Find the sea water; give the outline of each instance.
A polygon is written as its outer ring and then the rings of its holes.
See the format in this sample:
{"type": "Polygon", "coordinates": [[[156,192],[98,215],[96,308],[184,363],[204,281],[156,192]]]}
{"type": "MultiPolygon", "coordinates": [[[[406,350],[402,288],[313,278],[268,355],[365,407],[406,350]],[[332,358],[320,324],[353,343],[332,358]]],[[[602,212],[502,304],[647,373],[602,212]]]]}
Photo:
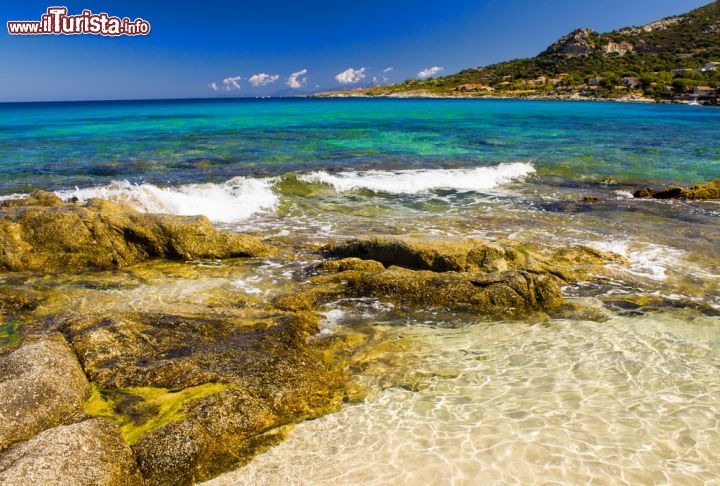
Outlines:
{"type": "MultiPolygon", "coordinates": [[[[320,100],[290,99],[16,104],[0,105],[0,191],[5,199],[39,188],[55,191],[64,199],[101,197],[127,203],[142,211],[205,216],[224,229],[255,232],[301,244],[362,236],[392,236],[430,240],[511,238],[548,248],[582,244],[625,255],[629,265],[610,265],[595,283],[568,286],[563,292],[572,303],[594,312],[553,319],[490,322],[481,316],[428,309],[411,312],[373,301],[336,302],[326,305],[323,335],[364,327],[406,345],[381,357],[387,375],[358,372],[370,391],[364,402],[347,405],[339,412],[297,425],[283,443],[258,456],[246,466],[216,479],[215,484],[467,484],[490,483],[696,484],[720,481],[720,203],[638,200],[631,193],[645,186],[700,183],[720,177],[720,110],[702,107],[605,103],[461,100],[320,100]]],[[[319,257],[300,249],[290,260],[277,257],[239,264],[200,262],[167,265],[167,272],[132,270],[116,287],[100,290],[67,278],[60,284],[76,307],[90,311],[177,309],[197,305],[218,289],[243,297],[269,299],[306,277],[304,269],[319,257]]]]}

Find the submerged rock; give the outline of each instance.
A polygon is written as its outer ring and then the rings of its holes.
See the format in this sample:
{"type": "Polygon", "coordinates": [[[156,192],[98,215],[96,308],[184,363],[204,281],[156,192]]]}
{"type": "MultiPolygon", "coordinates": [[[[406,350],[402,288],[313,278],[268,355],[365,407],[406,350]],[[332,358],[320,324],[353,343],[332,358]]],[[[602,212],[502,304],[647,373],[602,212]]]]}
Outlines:
{"type": "Polygon", "coordinates": [[[175,316],[148,314],[89,316],[67,319],[60,325],[90,379],[97,384],[108,407],[96,406],[88,412],[112,418],[122,426],[124,436],[131,442],[143,476],[151,484],[189,484],[196,480],[205,479],[245,461],[263,447],[281,437],[274,429],[338,408],[342,399],[342,388],[345,378],[342,367],[330,367],[308,342],[308,337],[318,332],[317,315],[282,312],[270,309],[242,318],[221,316],[175,316]]]}
{"type": "Polygon", "coordinates": [[[78,423],[48,429],[29,440],[12,446],[0,456],[0,484],[87,484],[113,486],[130,486],[143,484],[130,448],[122,440],[116,426],[110,421],[103,419],[89,419],[78,423]]]}
{"type": "Polygon", "coordinates": [[[707,183],[693,186],[688,188],[684,187],[669,187],[659,190],[648,188],[642,189],[637,191],[633,194],[635,198],[675,199],[694,200],[716,200],[720,199],[720,179],[718,179],[707,183]]]}
{"type": "Polygon", "coordinates": [[[16,345],[0,356],[0,451],[15,442],[26,440],[46,429],[79,421],[84,417],[83,404],[90,395],[90,386],[77,360],[61,335],[55,334],[36,338],[30,337],[16,345]]]}
{"type": "Polygon", "coordinates": [[[45,193],[35,193],[23,201],[6,201],[0,209],[0,269],[9,271],[32,270],[50,271],[54,270],[105,269],[123,267],[154,258],[185,260],[204,258],[224,258],[266,255],[270,249],[256,237],[215,230],[205,216],[181,216],[141,213],[128,206],[94,198],[85,203],[58,203],[57,196],[45,193]]]}
{"type": "Polygon", "coordinates": [[[604,305],[616,312],[623,315],[642,315],[655,312],[673,312],[701,314],[714,317],[720,317],[720,310],[708,303],[684,298],[669,298],[659,295],[644,295],[622,294],[620,295],[611,295],[603,296],[602,301],[604,305]]]}
{"type": "Polygon", "coordinates": [[[0,288],[0,321],[4,318],[20,316],[28,313],[35,309],[40,302],[42,301],[43,297],[40,293],[27,288],[15,288],[8,286],[4,286],[0,288]]]}

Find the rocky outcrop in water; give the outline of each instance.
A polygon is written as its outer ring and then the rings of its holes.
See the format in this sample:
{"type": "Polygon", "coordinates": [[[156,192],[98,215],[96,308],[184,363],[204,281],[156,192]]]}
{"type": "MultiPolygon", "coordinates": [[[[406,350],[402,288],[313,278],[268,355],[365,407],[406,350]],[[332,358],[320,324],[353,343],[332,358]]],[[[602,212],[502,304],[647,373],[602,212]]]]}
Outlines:
{"type": "Polygon", "coordinates": [[[249,313],[245,318],[228,318],[221,316],[174,316],[147,314],[79,317],[66,320],[59,325],[78,356],[86,373],[102,392],[91,407],[92,413],[111,418],[121,425],[124,437],[131,443],[144,478],[151,484],[189,484],[195,480],[206,479],[246,460],[259,450],[282,437],[282,426],[335,409],[342,401],[343,370],[328,367],[308,343],[308,338],[318,332],[317,316],[268,310],[249,313]]]}
{"type": "Polygon", "coordinates": [[[191,217],[141,213],[128,206],[99,199],[91,199],[87,203],[71,202],[65,203],[53,194],[38,192],[23,200],[5,201],[0,208],[0,270],[16,271],[25,270],[51,271],[56,270],[104,269],[124,267],[154,258],[189,260],[204,258],[226,258],[265,255],[271,250],[256,237],[215,230],[208,219],[203,216],[191,217]]]}
{"type": "Polygon", "coordinates": [[[656,189],[646,188],[637,191],[633,194],[635,198],[674,199],[689,200],[720,200],[720,178],[707,183],[693,186],[688,188],[675,186],[662,189],[656,189]]]}
{"type": "Polygon", "coordinates": [[[356,297],[371,297],[406,305],[474,310],[480,312],[494,315],[501,314],[513,314],[519,311],[554,308],[562,303],[562,294],[558,285],[550,276],[515,270],[485,273],[475,273],[437,272],[418,270],[411,270],[394,266],[379,272],[359,272],[354,274],[342,273],[337,276],[348,283],[346,288],[348,295],[356,297]]]}
{"type": "Polygon", "coordinates": [[[621,256],[585,247],[566,248],[556,251],[553,255],[543,256],[534,249],[508,240],[496,242],[468,241],[450,243],[442,242],[413,242],[388,238],[352,240],[324,247],[324,255],[338,260],[329,260],[318,266],[317,270],[321,275],[315,278],[316,287],[302,293],[280,297],[276,303],[282,307],[292,309],[311,309],[323,302],[345,297],[370,297],[405,305],[424,307],[428,306],[473,311],[490,315],[512,315],[533,310],[551,309],[563,304],[560,284],[589,278],[588,268],[609,263],[627,263],[621,256]]]}
{"type": "MultiPolygon", "coordinates": [[[[26,325],[34,334],[9,347],[0,358],[0,413],[5,452],[0,455],[0,477],[11,482],[24,475],[40,483],[70,482],[116,484],[192,484],[244,463],[263,449],[283,439],[290,425],[337,409],[344,400],[355,399],[362,394],[348,383],[349,366],[373,366],[372,352],[356,362],[353,354],[366,337],[354,336],[347,339],[319,333],[321,303],[351,297],[369,297],[413,308],[437,307],[503,317],[553,309],[564,303],[560,285],[587,278],[600,264],[625,262],[622,257],[580,246],[550,252],[508,240],[494,241],[419,242],[388,238],[376,238],[341,242],[323,247],[324,262],[309,269],[311,282],[289,282],[290,288],[302,290],[272,299],[241,299],[235,292],[190,307],[192,312],[169,308],[164,312],[109,312],[67,309],[26,325]],[[61,477],[74,458],[79,466],[61,477]]],[[[270,250],[257,238],[216,232],[205,219],[141,214],[121,205],[95,200],[84,203],[65,203],[50,195],[38,193],[21,203],[4,207],[6,235],[14,232],[29,249],[4,246],[3,262],[13,261],[16,269],[114,268],[151,258],[258,255],[270,250]]],[[[33,292],[0,293],[3,313],[27,315],[39,300],[33,292]]],[[[104,278],[98,273],[79,275],[83,282],[104,278]]],[[[54,298],[48,297],[38,312],[46,312],[54,298]]]]}

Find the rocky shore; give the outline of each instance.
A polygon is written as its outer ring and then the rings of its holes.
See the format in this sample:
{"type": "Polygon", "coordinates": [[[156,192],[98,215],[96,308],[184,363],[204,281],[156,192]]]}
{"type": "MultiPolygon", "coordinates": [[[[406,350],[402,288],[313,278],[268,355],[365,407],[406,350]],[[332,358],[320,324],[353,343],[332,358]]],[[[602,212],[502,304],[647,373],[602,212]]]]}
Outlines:
{"type": "MultiPolygon", "coordinates": [[[[455,92],[439,93],[425,90],[401,91],[385,94],[369,94],[362,90],[341,90],[339,91],[330,91],[317,93],[310,96],[312,98],[388,98],[411,99],[416,98],[439,99],[473,99],[496,100],[530,100],[553,101],[581,101],[604,102],[633,103],[667,103],[671,101],[659,100],[639,95],[626,95],[610,98],[604,98],[577,93],[569,94],[485,94],[455,92]]],[[[674,103],[687,104],[686,101],[678,100],[674,103]]]]}
{"type": "Polygon", "coordinates": [[[35,193],[25,199],[4,202],[0,210],[0,268],[8,284],[0,294],[0,317],[4,323],[23,323],[13,343],[0,347],[0,483],[131,484],[191,484],[236,467],[284,438],[290,427],[299,421],[338,410],[343,402],[363,399],[363,390],[353,380],[353,369],[372,367],[373,346],[388,346],[368,333],[338,334],[320,332],[326,305],[344,299],[372,299],[406,309],[438,308],[501,319],[560,312],[567,306],[562,289],[575,282],[594,281],[605,265],[622,266],[628,263],[622,256],[586,247],[542,248],[510,240],[419,241],[393,238],[352,239],[301,250],[314,254],[315,263],[305,264],[301,275],[270,297],[240,300],[227,293],[185,307],[115,310],[83,307],[71,297],[24,286],[26,279],[71,276],[86,287],[113,288],[101,275],[115,276],[138,265],[159,265],[175,259],[180,267],[193,260],[250,262],[259,258],[292,259],[303,245],[216,230],[206,218],[139,213],[127,206],[97,199],[66,202],[49,193],[35,193]]]}

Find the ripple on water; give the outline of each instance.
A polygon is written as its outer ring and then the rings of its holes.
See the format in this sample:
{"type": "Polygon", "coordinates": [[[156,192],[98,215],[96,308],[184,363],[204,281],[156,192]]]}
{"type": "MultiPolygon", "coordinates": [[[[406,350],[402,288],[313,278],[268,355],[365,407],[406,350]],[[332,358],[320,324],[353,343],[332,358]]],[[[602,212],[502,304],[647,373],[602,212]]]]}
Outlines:
{"type": "Polygon", "coordinates": [[[515,323],[467,326],[461,329],[408,326],[398,331],[421,343],[407,365],[420,368],[433,378],[417,393],[394,387],[370,396],[364,403],[348,406],[340,412],[298,425],[285,442],[254,459],[248,466],[215,479],[210,484],[412,484],[543,483],[644,484],[661,483],[682,484],[720,481],[720,393],[717,322],[690,324],[666,317],[616,318],[606,323],[556,322],[546,326],[515,323]],[[689,335],[696,326],[707,340],[709,327],[714,343],[689,335]]]}

